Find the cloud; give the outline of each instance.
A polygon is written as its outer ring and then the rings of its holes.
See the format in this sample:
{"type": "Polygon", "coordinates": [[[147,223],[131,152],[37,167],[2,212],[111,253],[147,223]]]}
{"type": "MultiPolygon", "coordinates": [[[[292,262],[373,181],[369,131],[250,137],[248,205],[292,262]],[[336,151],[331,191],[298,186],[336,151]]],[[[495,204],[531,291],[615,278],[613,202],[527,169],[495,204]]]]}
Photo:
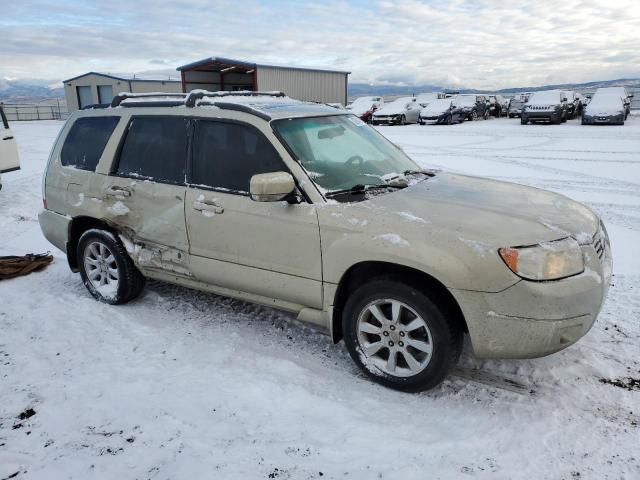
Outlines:
{"type": "Polygon", "coordinates": [[[317,2],[238,0],[157,2],[150,0],[111,0],[106,10],[104,1],[63,0],[56,2],[37,0],[29,2],[12,2],[5,7],[0,22],[4,38],[0,56],[0,76],[63,79],[91,70],[132,73],[179,65],[214,55],[264,62],[337,68],[352,71],[350,81],[363,83],[438,84],[454,87],[496,88],[639,76],[640,14],[633,0],[567,0],[560,2],[477,0],[388,1],[368,2],[362,0],[317,2]]]}

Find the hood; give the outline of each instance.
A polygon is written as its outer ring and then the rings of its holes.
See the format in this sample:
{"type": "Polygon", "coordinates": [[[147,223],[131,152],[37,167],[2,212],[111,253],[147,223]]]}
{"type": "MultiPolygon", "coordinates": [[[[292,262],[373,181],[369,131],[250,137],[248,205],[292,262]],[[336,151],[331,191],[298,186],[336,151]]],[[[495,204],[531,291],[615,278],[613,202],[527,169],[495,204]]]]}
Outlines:
{"type": "Polygon", "coordinates": [[[588,104],[585,108],[585,115],[595,116],[602,115],[600,116],[617,115],[624,111],[624,108],[623,104],[617,105],[610,103],[595,103],[593,102],[588,104]]]}
{"type": "Polygon", "coordinates": [[[389,115],[402,114],[406,112],[406,108],[404,106],[388,104],[383,106],[374,113],[375,116],[380,115],[384,116],[389,115]]]}
{"type": "Polygon", "coordinates": [[[449,111],[448,107],[447,109],[439,108],[430,108],[427,106],[421,110],[420,115],[425,117],[438,116],[442,115],[448,112],[449,111]]]}
{"type": "Polygon", "coordinates": [[[597,231],[599,219],[589,208],[564,196],[543,190],[511,183],[448,173],[440,173],[435,176],[399,191],[374,197],[364,202],[379,211],[375,216],[386,228],[398,225],[398,229],[406,229],[412,220],[414,226],[452,233],[459,239],[468,239],[497,247],[523,246],[572,236],[582,242],[589,241],[597,231]],[[395,222],[403,222],[401,227],[395,222]]]}

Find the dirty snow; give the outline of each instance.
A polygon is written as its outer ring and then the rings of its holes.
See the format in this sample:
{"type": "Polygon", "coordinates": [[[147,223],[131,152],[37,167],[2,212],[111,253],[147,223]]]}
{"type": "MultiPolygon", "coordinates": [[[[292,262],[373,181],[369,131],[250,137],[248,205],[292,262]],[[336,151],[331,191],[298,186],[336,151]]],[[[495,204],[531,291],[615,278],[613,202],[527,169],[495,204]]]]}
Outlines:
{"type": "Polygon", "coordinates": [[[107,210],[111,213],[116,216],[122,216],[127,215],[130,211],[129,209],[122,201],[118,200],[110,207],[107,210]]]}
{"type": "Polygon", "coordinates": [[[374,237],[374,239],[380,239],[392,245],[402,247],[406,247],[410,246],[410,243],[399,235],[395,233],[384,233],[386,234],[381,234],[374,237]]]}
{"type": "Polygon", "coordinates": [[[640,479],[640,386],[640,288],[640,118],[632,116],[625,127],[583,127],[572,121],[560,126],[519,126],[519,120],[491,120],[446,127],[388,127],[379,129],[424,166],[434,166],[551,189],[588,204],[602,216],[613,241],[614,274],[608,300],[592,331],[574,346],[552,356],[530,360],[479,361],[466,348],[457,373],[432,392],[415,395],[394,392],[371,383],[355,368],[342,344],[334,346],[324,336],[274,310],[152,281],[140,299],[115,308],[92,300],[78,276],[69,272],[64,255],[43,239],[35,217],[41,206],[41,171],[61,122],[14,123],[24,169],[3,176],[4,187],[0,194],[0,255],[52,250],[56,260],[46,271],[0,283],[0,480],[16,473],[16,479],[212,478],[347,479],[499,478],[504,479],[640,479]],[[526,388],[512,388],[511,379],[526,388]]]}

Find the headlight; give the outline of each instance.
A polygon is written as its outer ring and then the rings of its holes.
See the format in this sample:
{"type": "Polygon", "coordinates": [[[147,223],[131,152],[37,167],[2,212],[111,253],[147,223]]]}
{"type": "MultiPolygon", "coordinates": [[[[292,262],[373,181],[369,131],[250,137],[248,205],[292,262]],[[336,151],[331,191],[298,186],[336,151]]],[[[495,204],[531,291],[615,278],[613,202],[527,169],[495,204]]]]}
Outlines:
{"type": "Polygon", "coordinates": [[[542,243],[538,245],[527,247],[501,248],[499,254],[507,266],[517,275],[525,279],[538,281],[549,280],[555,280],[579,274],[584,271],[584,262],[581,248],[576,240],[572,238],[568,238],[561,240],[542,243]]]}

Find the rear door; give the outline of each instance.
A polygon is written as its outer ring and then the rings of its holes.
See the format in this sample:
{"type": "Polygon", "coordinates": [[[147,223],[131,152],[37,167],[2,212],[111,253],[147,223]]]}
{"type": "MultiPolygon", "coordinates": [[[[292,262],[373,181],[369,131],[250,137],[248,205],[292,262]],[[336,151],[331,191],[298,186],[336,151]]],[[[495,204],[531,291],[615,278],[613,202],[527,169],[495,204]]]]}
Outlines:
{"type": "Polygon", "coordinates": [[[316,207],[311,203],[291,204],[284,202],[255,202],[249,195],[249,179],[256,174],[288,170],[280,156],[263,133],[253,126],[238,122],[211,120],[198,120],[195,124],[189,185],[185,204],[189,238],[192,271],[200,280],[226,288],[313,308],[321,308],[322,304],[320,239],[316,207]]]}
{"type": "Polygon", "coordinates": [[[0,106],[0,115],[1,119],[0,132],[0,174],[20,169],[20,165],[16,141],[14,136],[9,127],[8,121],[2,106],[0,106]]]}
{"type": "Polygon", "coordinates": [[[154,116],[132,116],[115,160],[108,181],[104,182],[103,199],[103,214],[111,221],[119,226],[123,232],[138,243],[137,254],[138,263],[145,268],[162,270],[189,276],[188,263],[188,245],[184,214],[185,182],[189,121],[181,116],[154,116]]]}

